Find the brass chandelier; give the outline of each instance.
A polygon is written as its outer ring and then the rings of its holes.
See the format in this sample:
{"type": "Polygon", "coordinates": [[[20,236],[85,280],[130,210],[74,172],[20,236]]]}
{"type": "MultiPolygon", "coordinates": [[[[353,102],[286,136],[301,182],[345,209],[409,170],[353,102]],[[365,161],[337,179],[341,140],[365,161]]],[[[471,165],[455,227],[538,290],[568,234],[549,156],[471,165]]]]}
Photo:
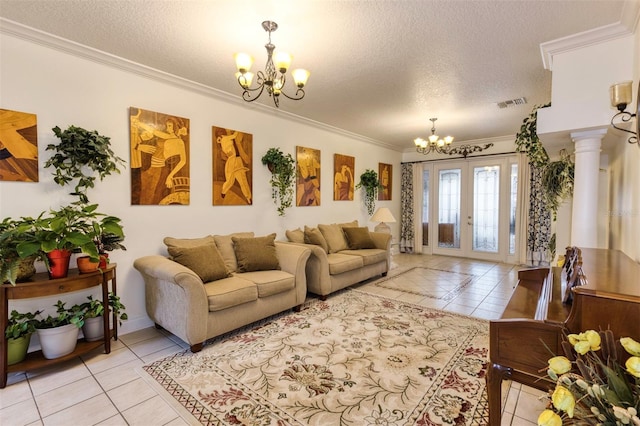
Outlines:
{"type": "Polygon", "coordinates": [[[470,154],[476,152],[480,152],[494,145],[493,143],[485,144],[484,146],[474,145],[464,145],[452,148],[451,145],[455,137],[447,136],[443,139],[435,134],[435,122],[438,118],[429,118],[432,123],[431,134],[426,141],[419,137],[413,140],[416,147],[416,151],[424,155],[427,155],[432,152],[450,155],[461,155],[465,158],[470,154]]]}
{"type": "Polygon", "coordinates": [[[265,89],[273,101],[276,107],[279,107],[279,102],[280,94],[291,100],[299,100],[303,98],[305,94],[303,87],[305,86],[310,74],[307,70],[301,69],[296,69],[291,72],[297,89],[294,95],[289,95],[285,93],[286,73],[290,66],[292,58],[288,53],[278,52],[274,55],[275,46],[271,42],[271,33],[277,30],[278,26],[276,22],[270,21],[264,21],[262,24],[263,29],[269,33],[268,42],[265,46],[267,53],[267,61],[264,71],[258,71],[256,75],[256,87],[251,87],[253,82],[254,74],[249,71],[253,62],[253,58],[249,55],[244,53],[236,53],[235,58],[237,70],[236,77],[239,84],[244,90],[241,97],[248,102],[252,102],[259,98],[265,89]]]}

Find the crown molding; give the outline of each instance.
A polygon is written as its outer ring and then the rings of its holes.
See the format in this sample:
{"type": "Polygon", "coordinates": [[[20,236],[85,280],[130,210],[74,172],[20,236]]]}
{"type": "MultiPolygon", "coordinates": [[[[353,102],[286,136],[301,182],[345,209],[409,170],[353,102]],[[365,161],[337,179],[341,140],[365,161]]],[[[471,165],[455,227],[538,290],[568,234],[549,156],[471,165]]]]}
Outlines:
{"type": "Polygon", "coordinates": [[[558,54],[571,51],[634,34],[640,20],[640,1],[636,0],[626,0],[623,5],[620,22],[603,26],[590,30],[539,44],[544,68],[553,72],[553,57],[558,54]]]}
{"type": "Polygon", "coordinates": [[[248,104],[239,96],[168,73],[101,51],[15,22],[4,18],[0,17],[0,33],[5,34],[71,55],[169,85],[237,105],[242,105],[246,108],[286,119],[336,134],[395,151],[402,151],[396,146],[342,129],[304,117],[265,105],[257,103],[248,104]]]}

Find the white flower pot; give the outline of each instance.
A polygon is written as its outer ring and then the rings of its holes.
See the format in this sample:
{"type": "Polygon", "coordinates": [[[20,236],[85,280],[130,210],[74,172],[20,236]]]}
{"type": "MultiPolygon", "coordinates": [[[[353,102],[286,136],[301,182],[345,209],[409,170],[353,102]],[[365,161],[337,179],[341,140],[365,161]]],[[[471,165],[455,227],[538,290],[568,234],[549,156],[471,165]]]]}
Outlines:
{"type": "Polygon", "coordinates": [[[102,340],[104,336],[104,329],[103,316],[100,316],[92,318],[87,318],[84,320],[84,324],[82,328],[83,334],[86,341],[95,341],[102,340]]]}
{"type": "Polygon", "coordinates": [[[63,326],[45,329],[37,329],[38,336],[44,357],[48,359],[55,359],[71,353],[75,350],[79,333],[79,329],[73,324],[69,324],[63,326]]]}

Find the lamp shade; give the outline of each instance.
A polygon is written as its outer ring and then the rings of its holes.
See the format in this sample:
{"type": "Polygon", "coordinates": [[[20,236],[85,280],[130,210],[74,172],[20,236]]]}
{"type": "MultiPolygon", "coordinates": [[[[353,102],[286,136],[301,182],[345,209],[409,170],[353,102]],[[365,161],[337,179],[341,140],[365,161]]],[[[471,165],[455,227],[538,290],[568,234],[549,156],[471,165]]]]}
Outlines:
{"type": "Polygon", "coordinates": [[[631,103],[632,93],[632,81],[627,81],[619,83],[610,86],[610,93],[611,103],[612,107],[618,108],[622,112],[626,107],[626,105],[631,103]]]}
{"type": "Polygon", "coordinates": [[[371,218],[370,220],[373,222],[383,222],[392,223],[396,222],[395,218],[394,217],[388,208],[384,207],[380,207],[374,214],[371,218]]]}

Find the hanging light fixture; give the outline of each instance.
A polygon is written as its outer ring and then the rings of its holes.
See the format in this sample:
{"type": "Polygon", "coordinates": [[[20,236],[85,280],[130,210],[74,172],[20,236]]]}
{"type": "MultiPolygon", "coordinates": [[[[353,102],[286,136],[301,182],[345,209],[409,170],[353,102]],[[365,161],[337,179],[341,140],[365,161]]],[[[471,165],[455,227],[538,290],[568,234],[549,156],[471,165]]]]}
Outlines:
{"type": "MultiPolygon", "coordinates": [[[[636,144],[640,147],[638,143],[638,134],[640,131],[640,125],[638,122],[640,118],[636,118],[636,131],[627,130],[627,129],[616,126],[617,125],[613,122],[619,117],[622,123],[629,122],[632,118],[637,116],[640,112],[640,101],[637,102],[637,113],[633,113],[626,111],[627,105],[631,103],[632,97],[632,81],[625,81],[627,82],[618,83],[610,86],[610,98],[612,107],[617,108],[618,112],[611,118],[611,126],[618,130],[620,130],[632,134],[627,141],[631,144],[636,144]]],[[[640,96],[640,92],[637,96],[640,96]]]]}
{"type": "Polygon", "coordinates": [[[465,158],[470,154],[474,152],[479,152],[492,146],[493,146],[493,143],[485,144],[484,146],[474,145],[464,145],[453,148],[451,146],[454,139],[452,136],[447,136],[443,139],[435,134],[435,122],[438,118],[429,118],[432,123],[431,134],[426,141],[419,137],[414,140],[416,151],[424,155],[428,155],[432,151],[437,153],[451,155],[461,155],[465,158]]]}
{"type": "Polygon", "coordinates": [[[283,52],[279,52],[274,55],[275,46],[271,42],[271,33],[277,30],[278,26],[276,22],[270,21],[263,21],[262,26],[269,35],[269,39],[265,47],[267,51],[267,61],[264,71],[258,71],[256,75],[257,79],[256,82],[257,86],[252,88],[254,74],[249,71],[254,60],[250,55],[243,53],[236,54],[235,58],[237,70],[236,77],[240,86],[244,89],[241,97],[248,102],[252,102],[259,98],[265,89],[273,101],[276,107],[279,107],[279,96],[283,95],[288,98],[294,100],[299,100],[303,98],[305,94],[303,89],[310,74],[307,70],[301,69],[296,69],[291,72],[297,89],[295,95],[291,96],[284,92],[284,88],[286,81],[286,73],[291,63],[292,57],[288,54],[283,52]]]}

